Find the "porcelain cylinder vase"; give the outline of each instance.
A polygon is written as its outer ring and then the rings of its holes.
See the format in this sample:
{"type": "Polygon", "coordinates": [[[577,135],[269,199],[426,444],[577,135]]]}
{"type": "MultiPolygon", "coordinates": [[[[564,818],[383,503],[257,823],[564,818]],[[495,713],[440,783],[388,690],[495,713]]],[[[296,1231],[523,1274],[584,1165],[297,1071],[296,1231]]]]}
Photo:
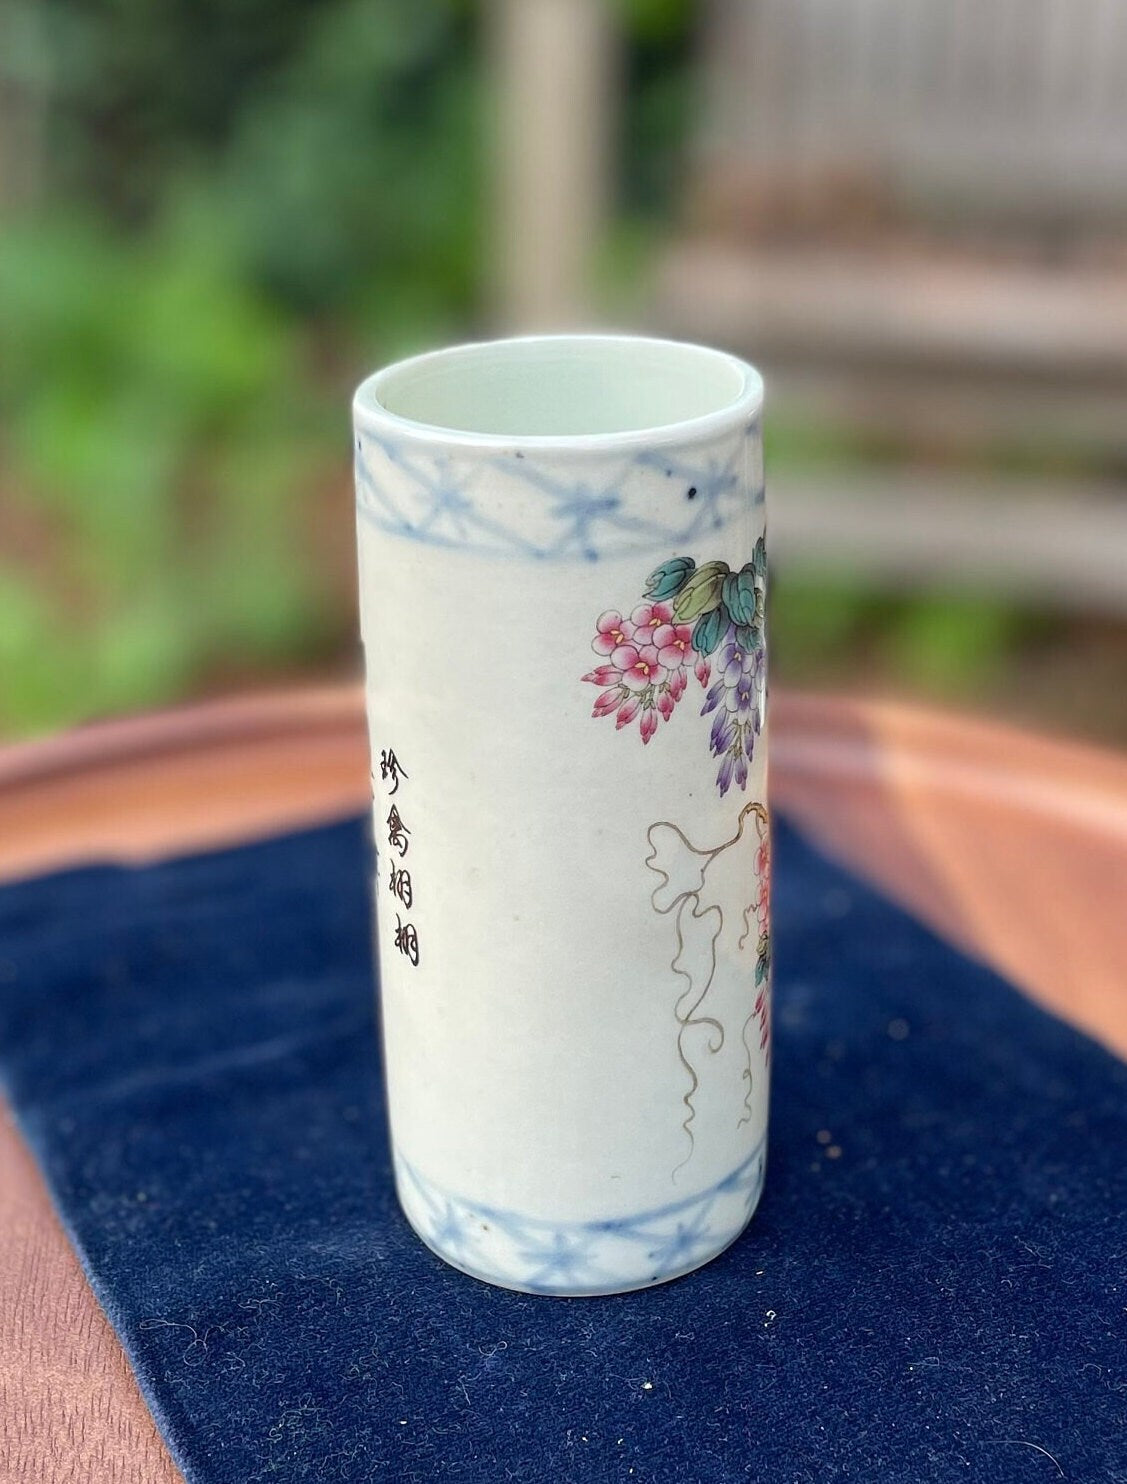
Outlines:
{"type": "Polygon", "coordinates": [[[649,1286],[691,1271],[731,1244],[750,1219],[763,1185],[769,1085],[770,853],[766,791],[765,525],[761,449],[762,379],[739,359],[701,347],[629,337],[576,336],[521,339],[454,348],[395,364],[362,383],[354,403],[361,613],[372,758],[381,1023],[395,1176],[402,1209],[424,1243],[458,1269],[512,1289],[559,1295],[602,1294],[649,1286]]]}

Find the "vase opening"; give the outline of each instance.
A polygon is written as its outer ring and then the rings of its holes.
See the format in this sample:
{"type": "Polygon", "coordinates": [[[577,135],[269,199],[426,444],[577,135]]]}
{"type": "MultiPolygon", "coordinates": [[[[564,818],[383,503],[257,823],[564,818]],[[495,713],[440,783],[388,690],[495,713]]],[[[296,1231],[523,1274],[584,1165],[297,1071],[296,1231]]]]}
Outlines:
{"type": "Polygon", "coordinates": [[[466,345],[419,356],[392,366],[366,381],[358,393],[358,407],[398,421],[453,434],[489,438],[586,440],[675,428],[691,434],[695,426],[732,415],[742,406],[754,411],[762,391],[758,375],[736,357],[706,347],[665,340],[623,336],[574,335],[521,338],[466,345]]]}

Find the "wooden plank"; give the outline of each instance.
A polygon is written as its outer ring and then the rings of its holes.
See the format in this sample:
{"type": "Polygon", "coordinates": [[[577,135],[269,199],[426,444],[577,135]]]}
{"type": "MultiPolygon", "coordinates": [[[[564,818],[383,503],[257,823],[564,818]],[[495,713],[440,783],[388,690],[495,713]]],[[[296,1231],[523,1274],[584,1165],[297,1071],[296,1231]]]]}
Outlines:
{"type": "Polygon", "coordinates": [[[1103,379],[1127,395],[1127,268],[1062,271],[1010,262],[995,267],[972,258],[937,258],[914,252],[742,248],[714,241],[683,241],[664,261],[657,280],[655,315],[678,330],[718,338],[727,343],[804,352],[820,360],[891,361],[910,367],[936,365],[973,372],[1006,370],[1034,377],[1103,379]]]}
{"type": "Polygon", "coordinates": [[[141,1396],[122,1347],[90,1289],[55,1214],[40,1175],[0,1099],[0,1478],[7,1484],[184,1484],[141,1396]]]}
{"type": "Polygon", "coordinates": [[[712,6],[705,50],[706,92],[713,98],[704,129],[704,154],[722,176],[736,159],[789,168],[796,176],[858,166],[883,180],[900,205],[927,212],[930,197],[954,191],[960,217],[1019,218],[1031,225],[1058,225],[1066,208],[1081,213],[1073,228],[1108,220],[1122,227],[1127,209],[1123,188],[1127,166],[1127,26],[1118,0],[872,0],[729,0],[712,6]]]}
{"type": "Polygon", "coordinates": [[[917,471],[797,477],[783,471],[771,476],[770,518],[773,556],[780,571],[803,570],[847,574],[883,588],[914,590],[923,587],[970,590],[1025,601],[1038,609],[1054,608],[1127,618],[1127,497],[1120,487],[1085,489],[1042,481],[996,482],[917,471]]]}
{"type": "Polygon", "coordinates": [[[603,235],[609,191],[615,34],[611,8],[597,0],[491,0],[492,69],[497,97],[494,137],[497,216],[492,290],[497,318],[506,327],[524,330],[572,327],[591,315],[592,257],[603,235]]]}

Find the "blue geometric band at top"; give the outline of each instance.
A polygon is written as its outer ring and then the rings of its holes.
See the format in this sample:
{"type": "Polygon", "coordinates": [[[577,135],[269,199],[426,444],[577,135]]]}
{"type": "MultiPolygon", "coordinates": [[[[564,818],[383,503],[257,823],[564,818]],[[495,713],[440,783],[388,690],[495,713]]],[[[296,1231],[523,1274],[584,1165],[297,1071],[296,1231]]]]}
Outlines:
{"type": "Polygon", "coordinates": [[[404,447],[370,432],[357,437],[356,478],[358,509],[362,517],[382,531],[433,546],[544,561],[595,561],[604,555],[685,548],[709,533],[716,532],[763,503],[762,487],[748,494],[745,487],[746,437],[733,438],[702,453],[698,464],[654,449],[622,455],[615,465],[603,464],[593,477],[561,477],[526,459],[516,450],[484,458],[477,464],[458,463],[443,452],[404,447]],[[663,482],[655,499],[655,476],[663,482]]]}
{"type": "Polygon", "coordinates": [[[644,1246],[648,1281],[657,1283],[680,1275],[723,1248],[740,1232],[759,1201],[765,1175],[765,1137],[737,1167],[705,1191],[624,1217],[569,1222],[533,1217],[466,1199],[436,1186],[396,1151],[395,1159],[404,1205],[424,1240],[457,1265],[485,1279],[535,1292],[583,1294],[607,1289],[638,1270],[639,1246],[644,1246]]]}

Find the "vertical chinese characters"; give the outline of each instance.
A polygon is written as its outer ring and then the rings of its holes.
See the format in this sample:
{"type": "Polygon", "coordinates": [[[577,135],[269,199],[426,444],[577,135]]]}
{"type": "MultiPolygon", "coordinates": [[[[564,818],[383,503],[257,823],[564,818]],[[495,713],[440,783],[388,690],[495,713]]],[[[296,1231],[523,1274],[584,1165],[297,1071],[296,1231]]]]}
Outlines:
{"type": "Polygon", "coordinates": [[[393,805],[390,810],[386,821],[388,828],[388,842],[391,847],[396,850],[401,858],[406,856],[409,848],[409,838],[411,831],[404,823],[397,806],[393,805]]]}
{"type": "Polygon", "coordinates": [[[410,872],[405,868],[399,868],[393,867],[389,883],[389,888],[392,894],[397,897],[409,911],[413,901],[413,892],[410,872]]]}
{"type": "Polygon", "coordinates": [[[394,750],[383,749],[380,756],[380,771],[381,779],[385,781],[390,777],[392,781],[391,786],[388,791],[389,796],[394,796],[398,791],[400,779],[408,780],[409,776],[399,763],[394,750]]]}
{"type": "MultiPolygon", "coordinates": [[[[393,864],[388,879],[388,891],[409,914],[415,899],[415,892],[410,869],[403,863],[410,850],[412,832],[405,820],[397,803],[392,802],[386,818],[387,844],[398,857],[400,864],[393,864]]],[[[410,921],[405,921],[397,910],[394,948],[416,968],[420,960],[419,936],[416,926],[410,921]]],[[[380,777],[382,782],[389,783],[388,798],[398,794],[401,782],[409,780],[409,776],[392,749],[383,749],[380,754],[380,777]]]]}
{"type": "Polygon", "coordinates": [[[419,947],[417,931],[413,924],[409,922],[404,923],[397,912],[396,921],[395,948],[417,967],[419,962],[419,947]]]}

